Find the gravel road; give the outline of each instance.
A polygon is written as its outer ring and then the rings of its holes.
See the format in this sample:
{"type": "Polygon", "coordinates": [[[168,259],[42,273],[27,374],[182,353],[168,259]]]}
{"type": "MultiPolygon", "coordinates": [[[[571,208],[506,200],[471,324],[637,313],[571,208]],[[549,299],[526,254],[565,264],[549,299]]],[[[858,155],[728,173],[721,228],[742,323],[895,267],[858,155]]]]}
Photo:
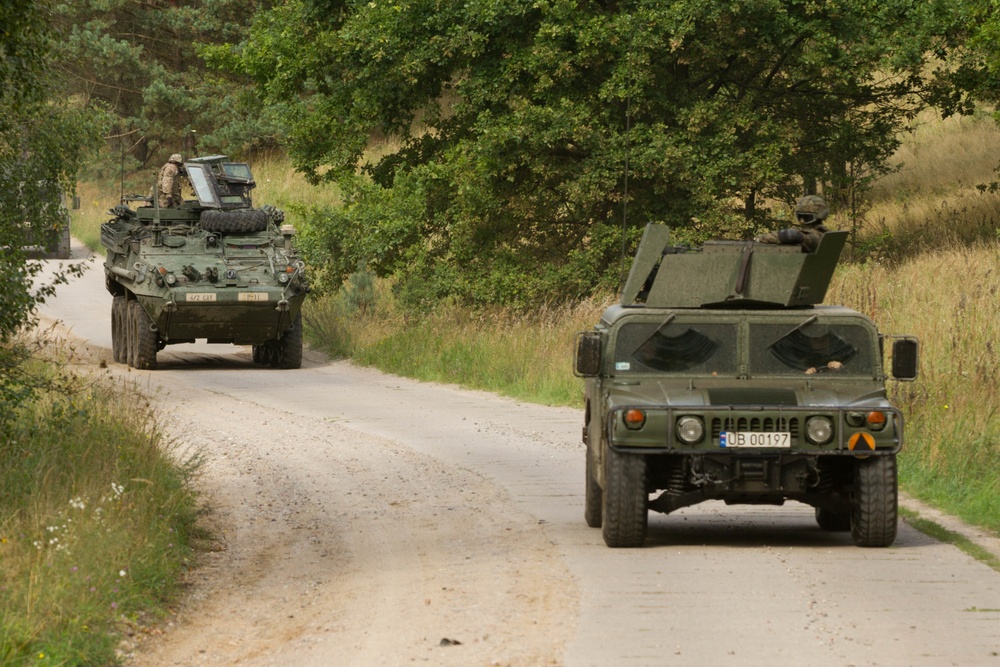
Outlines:
{"type": "Polygon", "coordinates": [[[191,576],[190,594],[173,619],[131,648],[131,667],[178,665],[556,665],[577,666],[728,665],[1000,665],[1000,573],[902,523],[892,549],[858,549],[847,534],[820,531],[808,506],[733,507],[711,502],[667,516],[652,515],[646,549],[612,550],[583,521],[584,450],[580,440],[582,410],[528,405],[485,393],[403,379],[309,353],[300,371],[261,369],[252,363],[249,348],[196,344],[171,347],[159,354],[158,371],[130,371],[110,360],[110,304],[99,260],[84,278],[65,287],[42,310],[63,332],[87,344],[89,363],[107,362],[113,372],[128,375],[164,411],[166,428],[182,450],[199,452],[206,462],[198,483],[218,545],[191,576]]]}

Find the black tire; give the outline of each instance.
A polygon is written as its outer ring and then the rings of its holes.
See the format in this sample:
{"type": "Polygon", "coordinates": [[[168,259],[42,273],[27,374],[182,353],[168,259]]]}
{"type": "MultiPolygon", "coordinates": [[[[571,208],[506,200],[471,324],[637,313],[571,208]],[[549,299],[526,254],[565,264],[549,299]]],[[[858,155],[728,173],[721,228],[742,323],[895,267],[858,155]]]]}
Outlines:
{"type": "Polygon", "coordinates": [[[261,343],[261,345],[252,345],[252,356],[254,364],[263,365],[269,364],[270,359],[270,351],[267,345],[261,343]]]}
{"type": "Polygon", "coordinates": [[[278,352],[278,367],[285,369],[297,369],[301,367],[303,352],[303,334],[301,313],[298,313],[290,328],[286,331],[276,345],[278,352]]]}
{"type": "Polygon", "coordinates": [[[152,321],[141,305],[137,300],[132,300],[129,304],[133,330],[133,367],[144,370],[154,370],[156,366],[156,356],[158,348],[158,334],[152,330],[152,321]]]}
{"type": "Polygon", "coordinates": [[[590,528],[600,528],[602,524],[603,491],[595,479],[593,458],[589,445],[586,451],[586,460],[585,471],[586,475],[585,488],[585,508],[584,515],[585,521],[590,528]]]}
{"type": "Polygon", "coordinates": [[[59,232],[58,238],[54,250],[54,257],[58,259],[69,259],[71,255],[71,242],[70,225],[69,220],[66,220],[63,227],[59,232]]]}
{"type": "Polygon", "coordinates": [[[137,347],[134,320],[134,310],[130,305],[134,302],[126,297],[126,302],[123,308],[123,323],[122,331],[124,335],[123,347],[123,362],[131,367],[135,367],[135,355],[137,347]]]}
{"type": "Polygon", "coordinates": [[[251,233],[264,231],[268,228],[269,220],[267,212],[256,209],[243,209],[231,211],[205,210],[200,214],[199,226],[206,231],[220,233],[251,233]]]}
{"type": "Polygon", "coordinates": [[[127,361],[126,352],[126,341],[127,337],[126,328],[126,316],[125,312],[126,304],[126,296],[114,296],[112,306],[112,348],[113,358],[116,363],[124,363],[127,361]]]}
{"type": "Polygon", "coordinates": [[[837,512],[822,508],[815,508],[815,516],[818,526],[823,530],[833,532],[844,532],[851,529],[851,514],[849,511],[837,512]]]}
{"type": "Polygon", "coordinates": [[[648,495],[646,487],[646,459],[640,455],[614,452],[610,447],[605,447],[605,486],[603,490],[602,517],[603,538],[607,546],[617,548],[641,547],[645,540],[648,522],[648,495]]]}
{"type": "Polygon", "coordinates": [[[857,461],[855,468],[855,502],[851,517],[851,531],[853,540],[858,546],[878,548],[889,547],[894,541],[897,533],[898,497],[896,455],[873,456],[867,459],[857,461]]]}

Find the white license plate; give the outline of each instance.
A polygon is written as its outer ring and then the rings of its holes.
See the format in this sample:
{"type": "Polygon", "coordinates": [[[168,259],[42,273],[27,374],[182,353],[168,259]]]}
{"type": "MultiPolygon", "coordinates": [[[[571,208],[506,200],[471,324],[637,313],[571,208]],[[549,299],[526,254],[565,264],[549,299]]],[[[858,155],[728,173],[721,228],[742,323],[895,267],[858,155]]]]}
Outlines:
{"type": "Polygon", "coordinates": [[[198,293],[188,292],[186,295],[185,300],[189,302],[216,302],[216,293],[198,293]]]}
{"type": "Polygon", "coordinates": [[[242,292],[238,294],[238,301],[255,302],[263,302],[268,301],[268,293],[264,292],[242,292]]]}
{"type": "Polygon", "coordinates": [[[745,431],[741,432],[724,432],[720,434],[720,447],[755,448],[787,448],[791,446],[791,437],[790,432],[760,432],[745,431]]]}

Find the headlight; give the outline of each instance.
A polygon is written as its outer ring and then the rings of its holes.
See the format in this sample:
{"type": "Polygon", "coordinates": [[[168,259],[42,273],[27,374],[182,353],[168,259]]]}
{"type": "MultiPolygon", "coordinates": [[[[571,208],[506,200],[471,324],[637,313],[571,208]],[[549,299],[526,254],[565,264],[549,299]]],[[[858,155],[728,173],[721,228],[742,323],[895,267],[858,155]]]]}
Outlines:
{"type": "Polygon", "coordinates": [[[825,417],[819,416],[815,416],[808,419],[806,425],[806,433],[808,440],[816,444],[825,444],[830,441],[833,435],[833,429],[831,421],[825,417]]]}
{"type": "Polygon", "coordinates": [[[676,432],[679,439],[687,444],[696,444],[702,440],[704,433],[704,427],[701,419],[694,416],[684,416],[678,419],[676,426],[676,432]]]}
{"type": "Polygon", "coordinates": [[[173,273],[167,273],[164,277],[164,279],[167,284],[172,286],[176,284],[177,280],[173,273]]]}
{"type": "Polygon", "coordinates": [[[283,284],[288,282],[289,278],[288,274],[286,273],[279,273],[277,277],[279,282],[283,284]]]}

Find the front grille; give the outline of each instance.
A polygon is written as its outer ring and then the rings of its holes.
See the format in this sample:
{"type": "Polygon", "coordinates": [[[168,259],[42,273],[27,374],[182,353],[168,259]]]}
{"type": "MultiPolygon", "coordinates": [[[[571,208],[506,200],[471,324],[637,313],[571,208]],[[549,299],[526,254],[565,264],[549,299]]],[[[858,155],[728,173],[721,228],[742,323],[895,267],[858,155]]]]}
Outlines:
{"type": "Polygon", "coordinates": [[[797,439],[800,432],[799,418],[795,417],[790,418],[758,417],[730,417],[724,418],[716,417],[711,420],[711,430],[712,438],[717,440],[723,431],[784,432],[790,432],[793,439],[797,439]]]}

